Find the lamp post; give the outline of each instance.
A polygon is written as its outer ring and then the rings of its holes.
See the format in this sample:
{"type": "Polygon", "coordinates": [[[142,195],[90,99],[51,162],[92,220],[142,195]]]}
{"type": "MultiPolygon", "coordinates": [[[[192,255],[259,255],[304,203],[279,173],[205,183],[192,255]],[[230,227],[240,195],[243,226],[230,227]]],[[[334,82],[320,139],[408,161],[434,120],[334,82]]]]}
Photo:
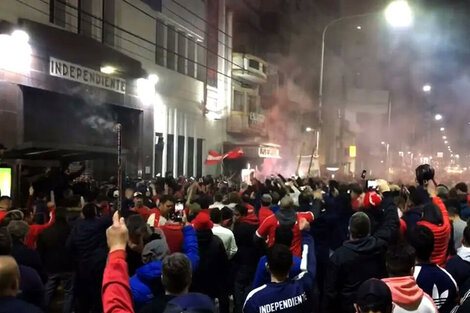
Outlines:
{"type": "MultiPolygon", "coordinates": [[[[318,127],[316,137],[315,157],[319,157],[320,129],[322,125],[323,89],[325,49],[325,40],[328,29],[333,25],[344,20],[349,20],[382,14],[382,11],[373,12],[341,17],[330,21],[324,28],[322,34],[320,69],[319,87],[318,96],[318,127]]],[[[384,13],[388,24],[394,27],[407,27],[411,25],[412,21],[412,12],[406,0],[395,0],[388,5],[384,13]]]]}

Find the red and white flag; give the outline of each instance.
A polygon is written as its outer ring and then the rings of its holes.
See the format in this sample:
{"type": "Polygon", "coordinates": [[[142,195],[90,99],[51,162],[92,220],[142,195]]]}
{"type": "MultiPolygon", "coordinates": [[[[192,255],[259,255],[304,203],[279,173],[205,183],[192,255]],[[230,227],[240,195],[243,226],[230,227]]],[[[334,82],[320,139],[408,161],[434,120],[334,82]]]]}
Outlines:
{"type": "Polygon", "coordinates": [[[231,159],[236,159],[241,157],[245,154],[244,153],[241,148],[236,148],[224,154],[220,154],[212,150],[209,151],[205,164],[206,165],[214,165],[222,162],[224,158],[231,159]]]}

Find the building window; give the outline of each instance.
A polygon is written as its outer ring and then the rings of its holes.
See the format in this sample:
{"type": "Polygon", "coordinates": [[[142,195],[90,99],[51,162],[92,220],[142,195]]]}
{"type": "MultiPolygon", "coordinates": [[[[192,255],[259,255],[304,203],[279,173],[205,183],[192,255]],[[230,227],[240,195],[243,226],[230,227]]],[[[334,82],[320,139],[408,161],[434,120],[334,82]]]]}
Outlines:
{"type": "MultiPolygon", "coordinates": [[[[168,133],[167,138],[167,172],[172,172],[173,170],[173,159],[174,151],[173,147],[174,143],[174,136],[168,133]]],[[[167,173],[162,173],[162,175],[166,174],[167,173]]]]}
{"type": "Polygon", "coordinates": [[[258,112],[257,99],[257,97],[255,96],[249,95],[248,98],[248,106],[249,112],[258,112]]]}
{"type": "Polygon", "coordinates": [[[115,39],[114,19],[115,13],[114,15],[115,5],[114,0],[103,0],[103,10],[102,14],[103,18],[102,25],[102,42],[107,45],[114,46],[115,39]]]}
{"type": "Polygon", "coordinates": [[[184,136],[178,136],[178,147],[177,170],[178,171],[177,174],[179,176],[184,174],[184,147],[184,136]]]}
{"type": "Polygon", "coordinates": [[[261,64],[257,61],[253,59],[249,59],[249,67],[251,68],[255,68],[253,69],[259,70],[259,65],[261,64]]]}
{"type": "Polygon", "coordinates": [[[79,33],[85,36],[92,37],[93,29],[93,21],[92,12],[93,14],[92,1],[90,0],[80,0],[78,3],[80,7],[78,9],[78,15],[79,19],[78,30],[79,33]]]}
{"type": "Polygon", "coordinates": [[[176,37],[177,33],[174,27],[170,25],[167,25],[167,68],[174,70],[176,70],[176,41],[176,37]]]}
{"type": "Polygon", "coordinates": [[[195,48],[196,50],[196,44],[193,38],[189,38],[187,39],[188,53],[188,65],[187,74],[192,77],[195,77],[195,69],[196,53],[195,48]]]}
{"type": "Polygon", "coordinates": [[[235,90],[234,91],[233,96],[232,107],[232,111],[236,111],[243,112],[244,110],[244,100],[243,102],[244,95],[242,92],[235,90]]]}
{"type": "Polygon", "coordinates": [[[178,44],[178,72],[183,73],[181,74],[186,74],[186,70],[187,50],[187,43],[185,34],[181,32],[177,32],[178,44]]]}
{"type": "Polygon", "coordinates": [[[192,137],[188,137],[188,149],[187,158],[188,170],[187,175],[189,176],[193,176],[194,174],[194,138],[192,137]]]}
{"type": "Polygon", "coordinates": [[[66,22],[66,5],[65,1],[54,0],[50,0],[49,7],[50,14],[49,19],[50,23],[52,23],[58,26],[63,27],[65,28],[66,22]]]}
{"type": "Polygon", "coordinates": [[[203,154],[202,156],[203,150],[203,139],[197,139],[197,153],[196,157],[197,167],[196,176],[198,177],[202,177],[202,160],[203,154]]]}
{"type": "Polygon", "coordinates": [[[142,0],[142,1],[150,6],[153,10],[161,12],[162,10],[162,0],[142,0]]]}
{"type": "Polygon", "coordinates": [[[166,57],[166,53],[165,49],[166,43],[166,37],[165,39],[167,29],[166,25],[161,20],[157,19],[156,22],[156,64],[166,67],[166,62],[165,64],[166,57]]]}
{"type": "Polygon", "coordinates": [[[201,81],[205,81],[207,72],[206,63],[207,65],[206,58],[206,54],[207,52],[205,48],[202,43],[198,43],[197,46],[197,63],[198,61],[197,70],[197,79],[201,81]]]}
{"type": "Polygon", "coordinates": [[[158,173],[162,174],[161,171],[162,167],[163,155],[164,142],[164,138],[162,133],[156,133],[155,136],[155,141],[156,139],[155,146],[155,163],[154,165],[155,169],[155,173],[158,174],[158,173]]]}

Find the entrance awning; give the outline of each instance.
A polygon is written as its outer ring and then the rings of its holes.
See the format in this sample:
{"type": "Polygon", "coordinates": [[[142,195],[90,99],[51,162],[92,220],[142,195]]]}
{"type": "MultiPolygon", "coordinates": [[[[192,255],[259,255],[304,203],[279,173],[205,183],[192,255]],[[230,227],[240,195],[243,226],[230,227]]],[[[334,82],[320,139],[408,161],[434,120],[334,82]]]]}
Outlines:
{"type": "MultiPolygon", "coordinates": [[[[17,159],[40,160],[61,160],[76,161],[98,159],[117,154],[117,149],[112,148],[75,144],[58,144],[43,142],[26,142],[6,151],[4,154],[3,159],[17,159]]],[[[127,153],[127,150],[122,150],[123,155],[127,153]]]]}

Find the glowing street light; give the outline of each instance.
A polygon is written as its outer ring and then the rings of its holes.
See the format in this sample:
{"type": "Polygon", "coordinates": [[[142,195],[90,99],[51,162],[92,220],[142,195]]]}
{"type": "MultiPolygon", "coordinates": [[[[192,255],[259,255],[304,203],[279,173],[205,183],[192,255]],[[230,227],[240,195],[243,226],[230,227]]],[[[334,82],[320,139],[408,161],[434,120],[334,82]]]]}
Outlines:
{"type": "Polygon", "coordinates": [[[448,144],[448,141],[446,140],[443,142],[446,144],[448,144]]]}
{"type": "Polygon", "coordinates": [[[442,136],[442,139],[446,140],[447,138],[447,136],[442,136]]]}
{"type": "Polygon", "coordinates": [[[427,84],[425,84],[422,88],[423,92],[428,93],[430,92],[432,88],[431,85],[427,84]]]}
{"type": "Polygon", "coordinates": [[[407,1],[403,0],[397,0],[390,3],[385,10],[385,17],[387,22],[393,27],[402,28],[411,26],[413,21],[413,14],[411,9],[407,1]]]}
{"type": "Polygon", "coordinates": [[[440,129],[441,132],[445,131],[445,129],[446,128],[442,127],[440,129]]]}
{"type": "Polygon", "coordinates": [[[434,117],[435,120],[437,121],[442,120],[443,116],[440,114],[436,114],[434,117]]]}
{"type": "Polygon", "coordinates": [[[103,65],[100,69],[101,72],[105,74],[112,74],[116,72],[116,68],[112,66],[108,65],[104,66],[103,65]]]}
{"type": "Polygon", "coordinates": [[[311,132],[314,130],[310,127],[306,127],[305,130],[307,132],[311,132]]]}
{"type": "Polygon", "coordinates": [[[356,27],[357,30],[361,30],[363,28],[359,25],[357,26],[356,27]]]}

